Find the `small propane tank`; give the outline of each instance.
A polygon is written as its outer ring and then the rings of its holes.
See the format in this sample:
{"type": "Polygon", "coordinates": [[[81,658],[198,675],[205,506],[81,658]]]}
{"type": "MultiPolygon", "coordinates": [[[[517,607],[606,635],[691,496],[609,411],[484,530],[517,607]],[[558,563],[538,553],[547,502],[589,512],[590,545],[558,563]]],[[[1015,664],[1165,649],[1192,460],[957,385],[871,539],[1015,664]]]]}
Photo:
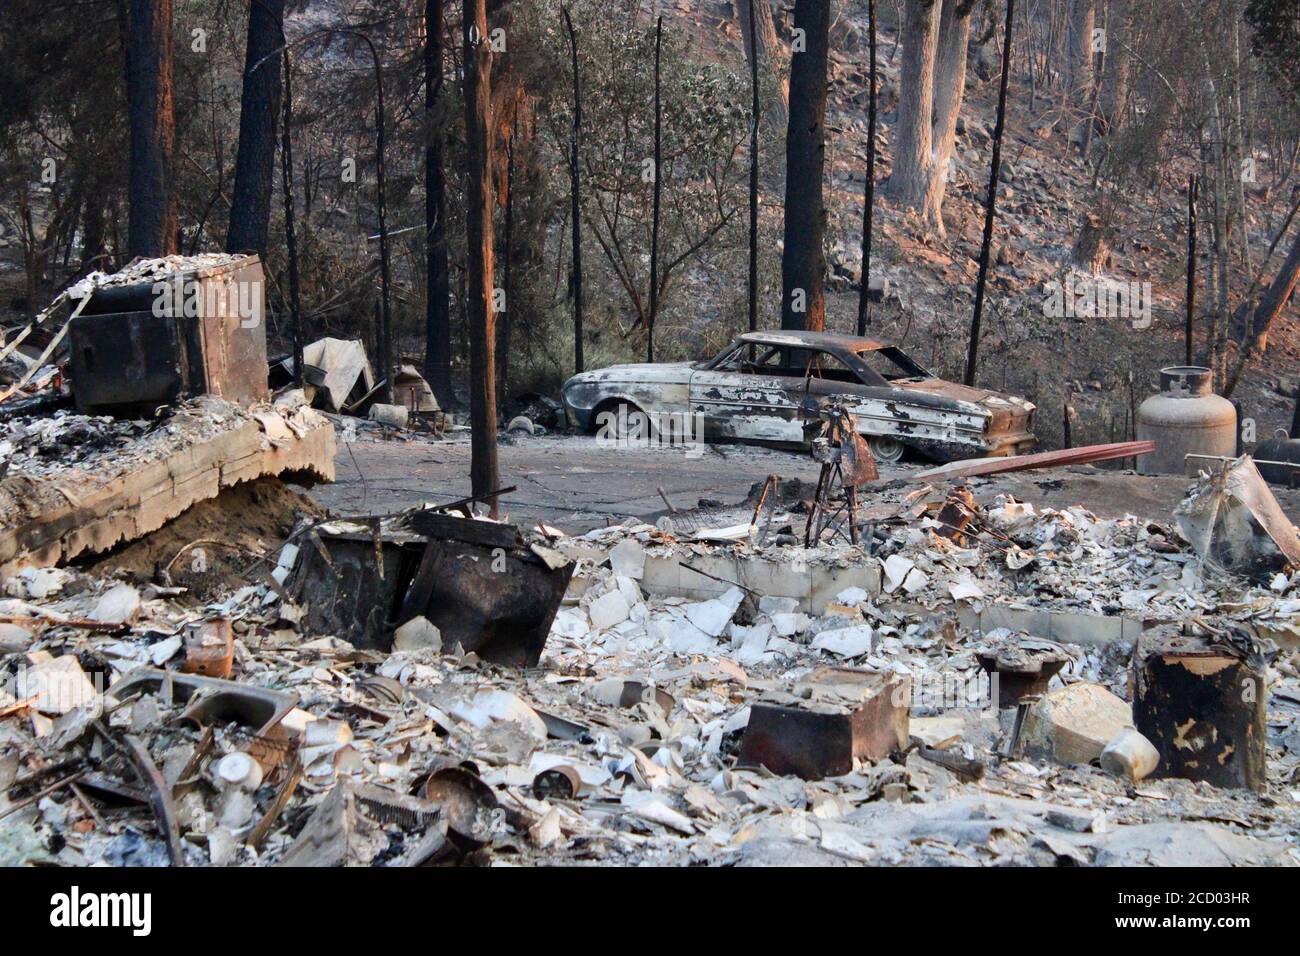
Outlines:
{"type": "Polygon", "coordinates": [[[1142,474],[1184,474],[1186,454],[1234,457],[1236,450],[1237,414],[1232,402],[1212,392],[1212,374],[1209,368],[1194,366],[1166,367],[1160,371],[1160,392],[1147,398],[1138,409],[1136,417],[1136,436],[1138,440],[1150,440],[1156,443],[1155,452],[1137,457],[1138,472],[1142,474]]]}

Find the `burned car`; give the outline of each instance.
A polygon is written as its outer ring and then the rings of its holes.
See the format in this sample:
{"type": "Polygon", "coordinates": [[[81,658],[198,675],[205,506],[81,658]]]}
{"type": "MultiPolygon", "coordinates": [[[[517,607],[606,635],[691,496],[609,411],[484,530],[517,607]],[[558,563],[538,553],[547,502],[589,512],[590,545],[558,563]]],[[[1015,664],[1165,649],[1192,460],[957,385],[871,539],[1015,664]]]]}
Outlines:
{"type": "Polygon", "coordinates": [[[985,389],[967,387],[937,378],[893,344],[872,339],[820,332],[772,331],[743,333],[711,360],[697,363],[627,364],[576,374],[563,385],[562,396],[570,426],[583,430],[609,432],[620,438],[647,437],[669,427],[702,430],[705,442],[746,442],[782,447],[806,447],[820,428],[819,407],[827,401],[840,401],[852,412],[878,460],[894,463],[910,451],[915,457],[937,461],[1010,455],[1030,451],[1035,441],[1030,429],[1035,406],[1026,400],[985,389]]]}

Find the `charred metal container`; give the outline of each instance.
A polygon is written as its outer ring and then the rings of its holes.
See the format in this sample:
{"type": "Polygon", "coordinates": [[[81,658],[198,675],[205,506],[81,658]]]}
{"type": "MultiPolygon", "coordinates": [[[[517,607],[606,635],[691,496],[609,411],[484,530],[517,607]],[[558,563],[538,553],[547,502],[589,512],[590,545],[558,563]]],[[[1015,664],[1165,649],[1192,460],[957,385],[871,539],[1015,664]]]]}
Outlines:
{"type": "Polygon", "coordinates": [[[193,395],[210,394],[238,403],[251,404],[268,398],[264,287],[263,269],[257,256],[246,256],[224,264],[174,272],[155,281],[98,289],[68,329],[72,390],[78,409],[88,413],[129,415],[145,413],[193,395]]]}
{"type": "Polygon", "coordinates": [[[1262,791],[1267,786],[1266,757],[1267,715],[1266,665],[1257,648],[1248,643],[1189,636],[1178,633],[1176,624],[1154,628],[1139,639],[1132,660],[1133,714],[1135,726],[1160,752],[1160,762],[1151,777],[1175,777],[1208,783],[1218,787],[1262,791]]]}
{"type": "Polygon", "coordinates": [[[816,669],[807,679],[788,688],[770,690],[752,704],[749,722],[742,737],[737,763],[741,768],[762,766],[779,775],[795,775],[810,781],[852,772],[855,760],[879,760],[908,744],[912,680],[898,675],[829,667],[816,669]]]}
{"type": "Polygon", "coordinates": [[[1194,366],[1167,367],[1160,371],[1160,392],[1146,399],[1138,409],[1136,416],[1136,436],[1138,440],[1150,440],[1156,443],[1155,452],[1137,457],[1137,468],[1140,474],[1184,474],[1184,458],[1189,454],[1235,457],[1237,417],[1232,402],[1213,393],[1211,369],[1194,366]]]}
{"type": "Polygon", "coordinates": [[[493,663],[522,667],[536,667],[575,566],[570,560],[546,547],[526,542],[513,525],[471,520],[426,509],[382,520],[374,518],[338,523],[313,535],[288,582],[289,593],[303,609],[306,633],[330,633],[364,649],[390,651],[395,628],[421,615],[439,629],[443,651],[459,649],[493,663]]]}

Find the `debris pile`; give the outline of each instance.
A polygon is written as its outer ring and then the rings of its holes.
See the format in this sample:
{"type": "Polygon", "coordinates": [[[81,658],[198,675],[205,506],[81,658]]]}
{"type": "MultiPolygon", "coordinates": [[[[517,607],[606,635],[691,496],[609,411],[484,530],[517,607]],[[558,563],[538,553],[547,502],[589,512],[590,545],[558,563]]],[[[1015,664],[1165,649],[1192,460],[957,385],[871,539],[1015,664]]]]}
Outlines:
{"type": "MultiPolygon", "coordinates": [[[[859,545],[757,544],[758,530],[730,541],[633,522],[574,537],[422,509],[385,519],[311,521],[265,558],[261,575],[218,601],[196,602],[180,588],[97,578],[71,569],[27,569],[7,581],[0,635],[0,857],[4,862],[375,865],[556,861],[617,863],[1246,864],[1300,862],[1300,678],[1294,649],[1234,636],[1277,593],[1216,580],[1172,528],[1133,518],[1103,522],[1082,509],[1039,510],[1019,501],[968,498],[964,548],[935,517],[950,498],[925,494],[888,505],[859,545]],[[1206,785],[1170,759],[1169,735],[1187,723],[1154,663],[1173,653],[1142,641],[1052,639],[1036,626],[986,626],[1000,607],[1042,615],[1067,609],[1100,621],[1124,612],[1169,620],[1152,637],[1200,621],[1203,636],[1182,638],[1259,678],[1261,707],[1240,714],[1256,750],[1239,762],[1241,783],[1206,785]],[[474,588],[456,588],[457,574],[519,576],[513,561],[563,576],[559,591],[535,588],[514,598],[548,621],[539,658],[507,662],[480,639],[517,610],[499,604],[437,618],[442,603],[477,606],[474,588]],[[320,596],[333,572],[353,597],[352,613],[320,596]],[[446,593],[431,601],[429,566],[446,593]],[[1274,799],[1254,795],[1261,778],[1274,799]]],[[[1214,681],[1216,669],[1194,662],[1183,681],[1214,681]]],[[[774,529],[803,517],[774,505],[774,529]]]]}

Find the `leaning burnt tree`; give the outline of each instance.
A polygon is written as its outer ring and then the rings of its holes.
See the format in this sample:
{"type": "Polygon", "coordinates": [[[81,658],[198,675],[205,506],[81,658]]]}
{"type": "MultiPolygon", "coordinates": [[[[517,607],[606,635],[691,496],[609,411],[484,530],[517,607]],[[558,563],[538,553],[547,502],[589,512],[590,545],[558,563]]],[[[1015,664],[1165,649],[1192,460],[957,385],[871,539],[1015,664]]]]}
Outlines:
{"type": "Polygon", "coordinates": [[[782,329],[823,330],[825,315],[823,284],[824,268],[823,238],[825,215],[823,206],[824,126],[827,84],[829,0],[796,0],[794,11],[794,37],[792,46],[789,117],[786,154],[787,164],[784,225],[782,329]]]}
{"type": "MultiPolygon", "coordinates": [[[[475,497],[489,496],[499,488],[496,443],[496,409],[494,351],[495,330],[493,262],[493,190],[490,137],[491,125],[490,64],[485,0],[464,0],[462,22],[466,135],[466,231],[468,286],[467,311],[470,345],[471,489],[475,497]]],[[[492,517],[499,513],[495,497],[490,500],[492,517]]]]}
{"type": "Polygon", "coordinates": [[[168,255],[177,251],[177,210],[174,186],[174,138],[172,0],[127,0],[123,8],[126,15],[126,82],[129,125],[128,216],[127,252],[130,257],[168,255]]]}
{"type": "Polygon", "coordinates": [[[424,61],[425,79],[425,188],[426,269],[427,273],[425,376],[441,409],[451,409],[455,404],[451,381],[451,324],[447,229],[446,185],[443,158],[444,139],[443,124],[437,114],[439,98],[443,85],[444,35],[443,0],[426,0],[424,61]]]}
{"type": "Polygon", "coordinates": [[[283,0],[253,0],[250,6],[240,112],[240,127],[226,246],[228,252],[254,251],[264,258],[266,253],[273,185],[277,124],[281,98],[281,71],[274,55],[283,44],[283,0]]]}

